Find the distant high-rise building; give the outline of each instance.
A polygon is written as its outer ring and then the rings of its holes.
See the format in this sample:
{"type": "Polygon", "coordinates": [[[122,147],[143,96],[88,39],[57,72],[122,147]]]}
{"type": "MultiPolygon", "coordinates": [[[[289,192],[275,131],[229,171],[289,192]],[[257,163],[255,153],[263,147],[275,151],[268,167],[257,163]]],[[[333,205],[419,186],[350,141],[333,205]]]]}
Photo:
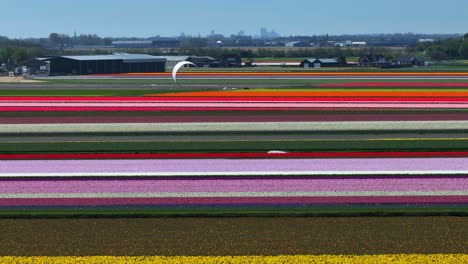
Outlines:
{"type": "Polygon", "coordinates": [[[280,37],[280,34],[275,31],[276,30],[272,30],[270,33],[270,37],[272,38],[276,38],[280,37]]]}
{"type": "Polygon", "coordinates": [[[268,30],[265,28],[261,28],[260,31],[260,37],[263,38],[268,38],[268,30]]]}
{"type": "Polygon", "coordinates": [[[280,35],[274,30],[268,31],[268,29],[264,28],[264,27],[260,29],[260,38],[265,39],[271,39],[280,37],[280,35]]]}

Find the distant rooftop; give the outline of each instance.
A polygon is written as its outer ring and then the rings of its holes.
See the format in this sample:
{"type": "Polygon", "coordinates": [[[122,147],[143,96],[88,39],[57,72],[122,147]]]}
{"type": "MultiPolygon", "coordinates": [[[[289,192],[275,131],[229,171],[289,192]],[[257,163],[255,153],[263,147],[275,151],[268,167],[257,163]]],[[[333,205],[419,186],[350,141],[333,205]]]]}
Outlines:
{"type": "Polygon", "coordinates": [[[305,59],[307,60],[311,63],[312,63],[317,60],[321,62],[322,63],[338,63],[338,61],[336,59],[332,58],[323,58],[319,59],[315,58],[308,58],[310,59],[305,59]]]}
{"type": "Polygon", "coordinates": [[[123,60],[124,63],[141,62],[161,62],[166,61],[166,58],[155,56],[144,54],[133,54],[119,53],[115,53],[117,54],[107,55],[91,55],[69,56],[62,56],[60,57],[65,58],[73,60],[84,61],[107,60],[123,60]]]}
{"type": "Polygon", "coordinates": [[[168,61],[184,61],[188,59],[190,57],[188,56],[179,56],[173,55],[169,55],[167,56],[161,56],[159,57],[164,58],[168,61]]]}
{"type": "Polygon", "coordinates": [[[129,40],[127,41],[113,41],[112,43],[113,45],[130,44],[148,44],[150,45],[154,42],[150,40],[129,40]]]}

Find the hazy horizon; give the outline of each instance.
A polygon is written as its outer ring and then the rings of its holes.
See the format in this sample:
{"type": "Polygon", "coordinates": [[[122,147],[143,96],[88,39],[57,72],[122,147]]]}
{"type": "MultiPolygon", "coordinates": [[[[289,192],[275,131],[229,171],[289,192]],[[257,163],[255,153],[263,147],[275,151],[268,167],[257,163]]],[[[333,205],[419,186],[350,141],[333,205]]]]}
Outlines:
{"type": "Polygon", "coordinates": [[[0,31],[0,35],[15,38],[46,37],[52,32],[73,35],[75,30],[79,34],[97,34],[103,37],[125,37],[177,36],[182,33],[193,36],[209,34],[211,30],[224,35],[236,34],[242,30],[248,35],[259,35],[260,28],[273,29],[282,36],[297,35],[321,35],[410,33],[421,34],[463,34],[467,32],[468,16],[464,15],[468,7],[468,1],[456,0],[437,1],[415,0],[410,2],[402,0],[385,1],[359,0],[352,1],[338,0],[331,2],[314,2],[306,0],[296,0],[287,4],[283,1],[275,0],[261,0],[253,1],[241,0],[229,2],[206,0],[195,1],[181,0],[177,2],[141,0],[128,1],[122,0],[80,1],[80,5],[72,4],[57,0],[46,0],[40,1],[25,0],[21,1],[9,1],[0,19],[0,23],[6,26],[0,31]]]}

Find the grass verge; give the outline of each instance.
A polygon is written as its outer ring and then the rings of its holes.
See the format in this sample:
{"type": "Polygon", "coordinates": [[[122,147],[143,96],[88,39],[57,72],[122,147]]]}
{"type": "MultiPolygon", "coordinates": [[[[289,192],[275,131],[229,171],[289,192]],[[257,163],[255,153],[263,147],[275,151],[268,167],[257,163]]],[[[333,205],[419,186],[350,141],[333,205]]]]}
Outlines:
{"type": "Polygon", "coordinates": [[[271,150],[298,151],[335,151],[339,150],[352,151],[370,151],[423,151],[436,150],[441,151],[464,150],[468,150],[468,139],[432,139],[374,139],[370,140],[362,139],[345,139],[293,140],[280,140],[276,141],[266,140],[262,141],[240,140],[233,140],[229,141],[225,140],[169,141],[111,141],[107,142],[97,141],[85,141],[87,140],[73,142],[65,141],[35,142],[0,142],[0,153],[4,154],[31,153],[117,153],[121,152],[130,153],[159,153],[170,152],[174,153],[183,152],[241,152],[245,151],[262,152],[266,152],[271,150]]]}
{"type": "Polygon", "coordinates": [[[444,205],[440,206],[430,205],[334,205],[330,206],[312,205],[298,205],[294,206],[176,206],[154,207],[147,206],[95,207],[53,207],[49,208],[45,207],[35,207],[0,209],[0,218],[17,218],[21,219],[38,218],[89,218],[102,217],[109,218],[132,217],[273,217],[331,217],[388,216],[468,216],[468,208],[464,205],[444,205]]]}

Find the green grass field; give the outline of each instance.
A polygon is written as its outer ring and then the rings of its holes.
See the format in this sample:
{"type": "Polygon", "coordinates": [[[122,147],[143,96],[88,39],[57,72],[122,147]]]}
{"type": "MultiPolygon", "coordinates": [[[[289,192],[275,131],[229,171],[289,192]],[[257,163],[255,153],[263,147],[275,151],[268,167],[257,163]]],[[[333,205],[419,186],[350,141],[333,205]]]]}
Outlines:
{"type": "Polygon", "coordinates": [[[318,205],[316,206],[262,206],[248,207],[238,206],[234,207],[212,206],[198,206],[194,207],[188,206],[159,206],[155,207],[147,206],[133,207],[129,209],[125,207],[95,207],[81,208],[78,212],[76,208],[61,207],[16,209],[0,209],[0,218],[38,218],[42,217],[53,218],[65,218],[110,217],[173,217],[177,216],[182,217],[244,217],[248,216],[263,217],[324,216],[422,216],[445,215],[468,216],[468,209],[464,206],[445,205],[437,206],[433,206],[391,205],[318,205]]]}
{"type": "MultiPolygon", "coordinates": [[[[0,96],[142,96],[147,94],[170,93],[178,92],[177,90],[141,89],[101,89],[89,90],[91,89],[84,89],[80,90],[74,89],[57,89],[52,89],[14,89],[0,90],[0,96]]],[[[194,91],[196,90],[184,90],[184,92],[194,91]]]]}
{"type": "Polygon", "coordinates": [[[35,142],[23,142],[19,141],[11,142],[0,142],[0,153],[4,154],[13,153],[117,153],[121,152],[128,153],[162,153],[171,152],[175,153],[184,152],[266,152],[273,149],[277,150],[292,151],[397,151],[401,150],[416,151],[422,151],[437,150],[441,151],[464,150],[468,150],[468,139],[427,139],[423,138],[401,139],[328,139],[306,140],[266,140],[262,141],[258,140],[198,140],[176,141],[140,141],[136,140],[122,141],[89,141],[77,138],[75,142],[65,141],[35,142]]]}
{"type": "MultiPolygon", "coordinates": [[[[332,83],[344,83],[355,82],[370,83],[377,82],[392,83],[405,82],[409,83],[420,82],[443,83],[463,83],[468,82],[466,79],[428,79],[422,77],[418,79],[366,79],[183,79],[179,80],[179,84],[183,85],[201,85],[205,84],[210,85],[223,85],[232,88],[243,88],[242,85],[262,85],[266,88],[270,85],[281,85],[302,86],[332,83]]],[[[174,84],[173,80],[167,79],[42,79],[52,84],[96,84],[109,85],[113,84],[138,85],[150,84],[159,85],[174,85],[174,90],[178,90],[178,86],[174,84]]],[[[21,87],[20,83],[17,87],[21,87]]]]}

